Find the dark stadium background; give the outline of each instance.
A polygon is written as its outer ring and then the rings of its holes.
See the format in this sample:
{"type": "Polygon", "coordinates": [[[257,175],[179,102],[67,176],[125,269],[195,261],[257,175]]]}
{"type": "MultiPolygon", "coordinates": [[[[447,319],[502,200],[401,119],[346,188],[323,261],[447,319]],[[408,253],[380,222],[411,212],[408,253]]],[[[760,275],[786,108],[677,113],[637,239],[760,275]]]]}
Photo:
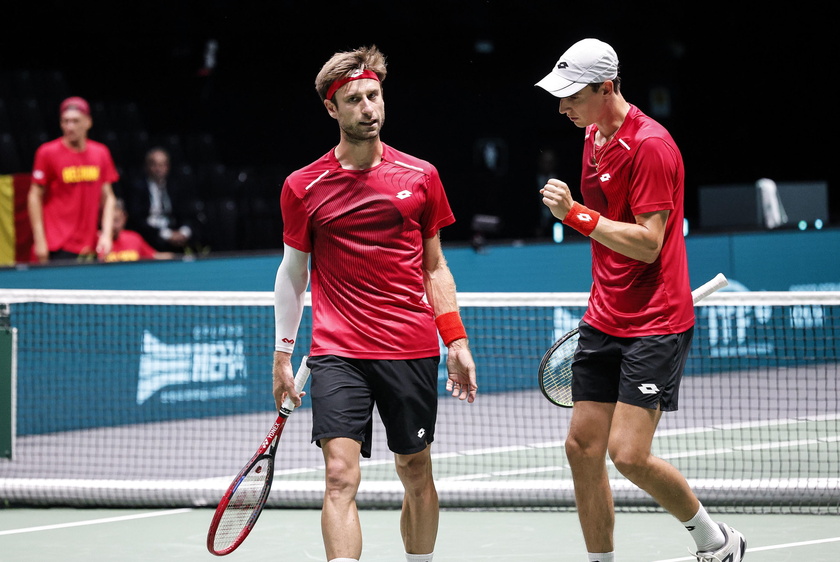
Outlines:
{"type": "MultiPolygon", "coordinates": [[[[319,157],[337,142],[337,131],[314,92],[313,80],[321,64],[334,52],[376,43],[389,57],[389,75],[385,83],[387,117],[383,141],[437,164],[459,221],[444,234],[445,242],[468,242],[474,214],[499,216],[502,228],[490,238],[532,240],[540,206],[535,181],[537,154],[548,147],[559,152],[560,177],[577,187],[582,134],[557,113],[557,100],[534,86],[568,45],[591,35],[612,43],[620,56],[625,98],[651,113],[653,94],[667,92],[671,111],[656,116],[670,130],[682,149],[687,169],[687,217],[698,229],[698,186],[713,184],[752,183],[765,176],[780,181],[830,181],[828,146],[836,144],[835,89],[828,85],[836,70],[828,66],[828,37],[818,28],[828,19],[827,8],[798,3],[781,11],[756,3],[590,1],[586,2],[473,0],[442,2],[376,1],[313,2],[212,0],[201,2],[71,2],[51,0],[6,6],[0,66],[5,82],[20,71],[61,70],[71,93],[108,107],[132,102],[151,141],[169,135],[210,139],[220,174],[211,188],[207,172],[194,176],[209,198],[227,195],[241,205],[239,221],[248,222],[250,191],[235,192],[243,171],[258,183],[249,187],[262,204],[252,207],[270,220],[276,212],[276,195],[286,173],[319,157]],[[504,148],[500,170],[489,171],[477,156],[477,146],[488,139],[504,148]],[[201,70],[208,41],[217,41],[216,66],[208,72],[201,70]]],[[[274,229],[243,235],[229,251],[281,247],[274,229]]],[[[55,106],[43,108],[53,136],[59,136],[55,106]]],[[[832,223],[840,221],[836,194],[830,202],[832,223]]],[[[135,159],[117,164],[131,174],[141,163],[135,159]]],[[[31,152],[21,153],[23,173],[31,168],[31,152]]],[[[14,98],[14,86],[5,83],[0,91],[14,98]]],[[[104,133],[95,125],[91,137],[104,133]]]]}

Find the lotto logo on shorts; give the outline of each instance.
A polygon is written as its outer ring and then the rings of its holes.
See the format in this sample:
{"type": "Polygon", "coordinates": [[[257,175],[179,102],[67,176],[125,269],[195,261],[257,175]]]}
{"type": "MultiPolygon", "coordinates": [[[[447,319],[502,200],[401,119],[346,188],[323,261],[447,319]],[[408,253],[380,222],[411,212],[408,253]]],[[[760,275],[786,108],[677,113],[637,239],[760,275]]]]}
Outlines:
{"type": "Polygon", "coordinates": [[[423,438],[426,432],[424,428],[421,428],[417,433],[417,434],[419,438],[423,438]]]}
{"type": "Polygon", "coordinates": [[[643,384],[638,387],[641,392],[648,395],[658,393],[659,391],[658,387],[654,384],[647,383],[649,384],[643,384]]]}
{"type": "Polygon", "coordinates": [[[405,199],[411,196],[412,194],[413,193],[407,190],[403,190],[396,194],[396,197],[400,199],[405,199]]]}

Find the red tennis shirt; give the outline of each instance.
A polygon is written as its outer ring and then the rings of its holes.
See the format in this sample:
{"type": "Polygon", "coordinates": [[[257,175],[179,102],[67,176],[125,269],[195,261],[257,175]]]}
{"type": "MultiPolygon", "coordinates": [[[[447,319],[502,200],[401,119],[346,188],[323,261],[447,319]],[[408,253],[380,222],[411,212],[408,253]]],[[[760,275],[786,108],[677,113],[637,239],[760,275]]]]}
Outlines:
{"type": "Polygon", "coordinates": [[[33,182],[44,187],[43,220],[49,251],[63,250],[76,254],[91,253],[96,249],[102,188],[103,183],[115,183],[119,177],[109,150],[106,145],[87,139],[85,150],[78,152],[66,147],[60,138],[43,144],[36,151],[32,176],[33,182]]]}
{"type": "Polygon", "coordinates": [[[659,256],[651,265],[622,255],[595,241],[591,240],[593,284],[584,320],[601,331],[619,337],[632,337],[683,332],[695,324],[683,230],[684,216],[684,168],[681,154],[675,142],[665,128],[631,105],[630,110],[614,138],[595,153],[594,141],[597,128],[594,124],[587,128],[584,146],[581,189],[585,205],[614,221],[635,223],[635,215],[665,210],[670,211],[666,226],[663,246],[659,256]]]}
{"type": "Polygon", "coordinates": [[[455,221],[436,168],[429,163],[383,145],[382,161],[375,167],[361,171],[343,169],[331,151],[313,163],[292,173],[285,181],[281,194],[281,207],[284,225],[284,242],[295,249],[311,254],[311,281],[313,328],[310,353],[315,356],[329,354],[362,359],[412,359],[439,355],[438,337],[431,308],[424,299],[423,268],[423,240],[435,236],[439,229],[455,221]]]}
{"type": "Polygon", "coordinates": [[[112,244],[111,252],[106,255],[100,255],[99,257],[102,261],[111,262],[137,261],[143,259],[150,259],[154,258],[156,253],[155,249],[146,242],[138,232],[127,230],[121,230],[119,234],[112,244]]]}

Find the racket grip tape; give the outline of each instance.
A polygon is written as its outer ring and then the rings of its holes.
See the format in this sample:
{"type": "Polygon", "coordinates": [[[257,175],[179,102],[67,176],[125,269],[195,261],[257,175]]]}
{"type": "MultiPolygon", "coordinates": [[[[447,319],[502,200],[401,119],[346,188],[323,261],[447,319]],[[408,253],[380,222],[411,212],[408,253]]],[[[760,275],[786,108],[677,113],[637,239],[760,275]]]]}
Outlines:
{"type": "Polygon", "coordinates": [[[718,273],[714,278],[692,291],[692,299],[695,304],[716,291],[728,285],[728,281],[722,273],[718,273]]]}
{"type": "MultiPolygon", "coordinates": [[[[300,366],[295,376],[295,389],[297,393],[300,393],[304,387],[309,377],[310,371],[307,365],[308,356],[303,356],[300,366]]],[[[295,408],[294,402],[292,400],[288,395],[281,406],[281,414],[289,415],[295,408]]]]}

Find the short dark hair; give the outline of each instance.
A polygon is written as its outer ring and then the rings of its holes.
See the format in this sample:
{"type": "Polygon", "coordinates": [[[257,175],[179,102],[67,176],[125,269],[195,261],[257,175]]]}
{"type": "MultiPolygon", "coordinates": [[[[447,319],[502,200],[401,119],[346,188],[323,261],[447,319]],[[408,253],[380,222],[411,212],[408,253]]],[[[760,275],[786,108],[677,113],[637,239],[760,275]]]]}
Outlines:
{"type": "MultiPolygon", "coordinates": [[[[614,79],[610,80],[613,82],[615,91],[620,92],[621,77],[618,74],[614,79]]],[[[598,83],[593,83],[589,84],[593,91],[597,92],[603,84],[603,81],[598,83]]]]}

